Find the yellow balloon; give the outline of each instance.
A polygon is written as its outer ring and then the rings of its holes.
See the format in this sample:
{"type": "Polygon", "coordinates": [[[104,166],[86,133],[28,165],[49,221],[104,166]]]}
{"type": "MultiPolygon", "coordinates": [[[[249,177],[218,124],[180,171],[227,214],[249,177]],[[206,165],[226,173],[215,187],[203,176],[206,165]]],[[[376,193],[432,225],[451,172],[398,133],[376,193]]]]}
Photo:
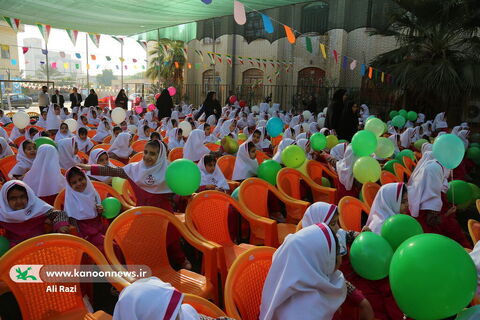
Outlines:
{"type": "Polygon", "coordinates": [[[303,163],[303,164],[296,168],[294,168],[303,174],[303,175],[308,176],[307,169],[307,165],[310,160],[305,160],[303,163]]]}
{"type": "Polygon", "coordinates": [[[119,193],[119,194],[123,194],[123,186],[126,180],[126,179],[121,178],[117,177],[113,177],[112,180],[112,185],[113,189],[119,193]]]}
{"type": "Polygon", "coordinates": [[[339,143],[338,137],[333,135],[329,135],[326,137],[327,141],[327,148],[330,149],[331,149],[339,143]]]}

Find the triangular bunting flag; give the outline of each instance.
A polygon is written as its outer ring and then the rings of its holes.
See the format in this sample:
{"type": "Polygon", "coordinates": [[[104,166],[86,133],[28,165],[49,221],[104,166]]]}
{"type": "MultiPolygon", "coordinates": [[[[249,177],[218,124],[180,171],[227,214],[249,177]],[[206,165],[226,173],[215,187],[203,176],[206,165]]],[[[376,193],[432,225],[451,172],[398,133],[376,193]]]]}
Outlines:
{"type": "Polygon", "coordinates": [[[222,55],[218,53],[213,53],[215,54],[214,55],[216,54],[217,56],[218,61],[221,63],[222,63],[222,58],[221,57],[222,55]]]}
{"type": "Polygon", "coordinates": [[[75,68],[78,69],[80,68],[80,64],[75,64],[75,68]]]}
{"type": "Polygon", "coordinates": [[[65,52],[61,51],[59,54],[61,58],[65,58],[66,55],[65,52]]]}
{"type": "Polygon", "coordinates": [[[292,29],[288,26],[284,25],[285,32],[287,37],[287,40],[292,44],[294,44],[296,40],[295,35],[292,29]]]}
{"type": "Polygon", "coordinates": [[[110,56],[106,56],[106,60],[109,61],[111,61],[111,57],[110,56]]]}
{"type": "Polygon", "coordinates": [[[143,40],[137,40],[137,43],[145,50],[147,50],[147,42],[143,40]]]}
{"type": "Polygon", "coordinates": [[[133,63],[136,63],[138,60],[134,58],[132,58],[133,63]]]}
{"type": "Polygon", "coordinates": [[[52,69],[56,69],[57,67],[57,63],[56,62],[52,62],[51,65],[52,69]]]}
{"type": "Polygon", "coordinates": [[[24,54],[26,54],[28,52],[29,48],[27,47],[22,47],[23,53],[24,54]]]}
{"type": "Polygon", "coordinates": [[[342,67],[343,69],[347,69],[347,66],[348,60],[347,56],[343,56],[342,67]]]}
{"type": "MultiPolygon", "coordinates": [[[[192,68],[192,64],[190,63],[191,62],[187,63],[187,68],[190,69],[192,68]]],[[[142,65],[142,67],[143,67],[143,66],[142,65]]]]}
{"type": "Polygon", "coordinates": [[[371,80],[373,76],[373,68],[371,67],[369,67],[369,71],[368,76],[371,80]]]}
{"type": "Polygon", "coordinates": [[[383,71],[381,74],[381,81],[383,84],[384,80],[385,75],[383,71]]]}
{"type": "Polygon", "coordinates": [[[231,67],[233,62],[232,58],[232,55],[227,55],[227,54],[225,55],[227,59],[227,62],[231,67]]]}
{"type": "Polygon", "coordinates": [[[97,48],[99,48],[100,36],[101,36],[100,34],[92,33],[89,32],[88,34],[91,40],[97,48]]]}
{"type": "Polygon", "coordinates": [[[267,67],[267,60],[266,59],[262,59],[265,70],[267,67]]]}
{"type": "Polygon", "coordinates": [[[122,57],[121,57],[118,59],[122,62],[124,62],[126,60],[122,57]]]}
{"type": "Polygon", "coordinates": [[[47,55],[48,54],[48,50],[44,49],[42,49],[42,54],[47,55]]]}
{"type": "Polygon", "coordinates": [[[69,63],[65,63],[67,62],[63,63],[63,65],[64,69],[68,69],[69,67],[69,63]]]}
{"type": "Polygon", "coordinates": [[[111,36],[113,39],[117,41],[122,45],[124,44],[124,42],[123,38],[115,37],[116,36],[111,36]]]}
{"type": "Polygon", "coordinates": [[[275,64],[273,60],[274,59],[269,59],[270,62],[272,66],[272,68],[275,68],[275,64]]]}
{"type": "Polygon", "coordinates": [[[272,77],[268,75],[267,76],[267,82],[268,80],[271,84],[272,82],[272,77]]]}
{"type": "Polygon", "coordinates": [[[322,55],[324,59],[327,59],[327,56],[325,46],[324,44],[320,43],[320,48],[322,55]]]}
{"type": "Polygon", "coordinates": [[[240,2],[235,0],[234,1],[234,18],[236,23],[240,25],[244,25],[246,22],[246,16],[244,4],[240,2]]]}
{"type": "Polygon", "coordinates": [[[366,72],[366,66],[367,65],[363,64],[362,63],[360,72],[361,76],[365,76],[366,72]]]}
{"type": "Polygon", "coordinates": [[[48,43],[48,40],[51,29],[51,26],[49,25],[37,24],[37,26],[39,29],[40,33],[41,33],[43,38],[46,43],[48,43]]]}
{"type": "Polygon", "coordinates": [[[3,17],[4,19],[11,28],[16,32],[18,32],[19,27],[20,23],[20,19],[16,19],[8,17],[3,17]]]}
{"type": "Polygon", "coordinates": [[[244,62],[243,57],[239,56],[237,56],[238,61],[243,65],[244,65],[244,62]]]}
{"type": "Polygon", "coordinates": [[[338,53],[334,48],[333,52],[334,58],[336,63],[338,63],[338,53]]]}
{"type": "Polygon", "coordinates": [[[356,68],[357,62],[356,60],[353,60],[350,65],[350,69],[353,70],[356,68]]]}
{"type": "Polygon", "coordinates": [[[67,33],[74,46],[76,46],[76,43],[78,35],[78,31],[76,30],[70,30],[69,29],[65,30],[67,33]]]}
{"type": "Polygon", "coordinates": [[[75,53],[75,55],[77,59],[81,59],[81,54],[79,53],[75,53]]]}
{"type": "Polygon", "coordinates": [[[263,22],[264,27],[266,32],[269,33],[273,33],[274,30],[270,17],[264,14],[261,14],[261,15],[263,22]]]}
{"type": "Polygon", "coordinates": [[[91,54],[93,55],[91,55],[91,60],[96,60],[96,55],[91,54]]]}
{"type": "Polygon", "coordinates": [[[214,64],[215,62],[213,53],[209,52],[207,52],[208,57],[210,58],[211,64],[214,64]]]}
{"type": "Polygon", "coordinates": [[[311,53],[313,52],[312,45],[312,43],[310,37],[305,37],[306,46],[306,50],[311,53]]]}
{"type": "Polygon", "coordinates": [[[178,69],[179,69],[180,65],[179,67],[179,62],[175,61],[174,64],[175,64],[175,68],[178,69]]]}
{"type": "Polygon", "coordinates": [[[247,58],[252,66],[254,66],[254,63],[252,58],[247,58]]]}

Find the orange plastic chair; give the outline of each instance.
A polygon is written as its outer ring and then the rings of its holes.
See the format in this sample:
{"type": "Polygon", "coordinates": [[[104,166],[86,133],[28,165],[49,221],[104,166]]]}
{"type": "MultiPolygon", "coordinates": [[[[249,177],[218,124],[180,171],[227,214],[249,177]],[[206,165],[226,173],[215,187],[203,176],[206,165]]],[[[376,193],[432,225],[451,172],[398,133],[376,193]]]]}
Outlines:
{"type": "MultiPolygon", "coordinates": [[[[82,319],[88,312],[84,304],[83,295],[80,289],[80,283],[51,283],[47,282],[23,284],[14,282],[10,277],[10,269],[16,265],[82,265],[82,256],[87,255],[104,273],[112,273],[112,269],[103,255],[98,249],[87,241],[75,236],[63,234],[50,234],[36,237],[26,240],[9,250],[0,260],[0,278],[10,289],[19,305],[23,319],[36,320],[44,320],[48,319],[63,320],[82,319]],[[78,289],[76,293],[64,292],[46,292],[47,287],[53,284],[57,285],[74,286],[78,289]]],[[[119,291],[130,284],[124,279],[120,278],[108,277],[108,281],[119,291]]]]}
{"type": "Polygon", "coordinates": [[[221,157],[217,160],[217,164],[221,170],[227,180],[228,185],[229,183],[230,191],[231,191],[235,190],[240,184],[240,182],[231,180],[232,178],[234,167],[236,157],[232,155],[225,155],[221,157]]]}
{"type": "Polygon", "coordinates": [[[162,130],[161,132],[160,130],[161,137],[165,137],[167,133],[167,131],[166,130],[162,130]]]}
{"type": "Polygon", "coordinates": [[[138,162],[142,160],[143,158],[143,152],[138,152],[140,153],[137,153],[130,157],[128,163],[138,162]]]}
{"type": "Polygon", "coordinates": [[[345,196],[340,200],[338,205],[339,217],[339,222],[341,227],[345,230],[350,230],[354,231],[361,232],[362,228],[362,216],[362,212],[364,212],[368,215],[370,211],[369,207],[358,199],[350,196],[345,196]]]}
{"type": "Polygon", "coordinates": [[[10,155],[1,159],[0,160],[0,171],[3,176],[5,180],[10,180],[8,175],[12,168],[16,165],[17,161],[16,159],[16,155],[10,155]]]}
{"type": "Polygon", "coordinates": [[[211,302],[203,298],[196,295],[188,294],[184,294],[183,304],[188,304],[192,306],[197,312],[203,315],[214,318],[226,317],[226,313],[217,306],[211,302]]]}
{"type": "Polygon", "coordinates": [[[207,239],[218,248],[218,258],[219,268],[222,276],[222,280],[225,280],[229,268],[237,256],[253,246],[249,244],[235,244],[231,238],[228,225],[229,208],[232,207],[238,211],[242,217],[246,219],[249,224],[251,229],[256,228],[264,228],[266,245],[270,245],[270,241],[275,238],[271,233],[273,223],[272,220],[252,214],[248,209],[228,195],[218,191],[205,191],[198,194],[192,198],[186,209],[185,222],[187,226],[195,235],[201,239],[207,239]]]}
{"type": "Polygon", "coordinates": [[[320,201],[335,204],[337,203],[337,190],[333,188],[324,187],[316,183],[309,177],[304,175],[296,169],[288,168],[283,168],[278,172],[277,177],[277,187],[280,192],[287,196],[298,200],[302,200],[300,192],[300,180],[303,180],[310,188],[312,192],[314,202],[320,201]]]}
{"type": "Polygon", "coordinates": [[[104,137],[103,143],[105,144],[109,144],[112,138],[112,136],[111,135],[107,136],[105,139],[104,137]]]}
{"type": "Polygon", "coordinates": [[[275,147],[279,145],[283,138],[284,137],[280,135],[274,138],[271,138],[271,144],[275,147]]]}
{"type": "Polygon", "coordinates": [[[400,182],[408,182],[409,178],[411,175],[411,171],[406,168],[399,163],[394,163],[393,166],[393,170],[394,168],[395,175],[400,182]]]}
{"type": "Polygon", "coordinates": [[[265,160],[271,159],[271,158],[267,156],[264,152],[257,150],[256,153],[256,158],[259,165],[265,160]]]}
{"type": "Polygon", "coordinates": [[[109,159],[109,162],[116,166],[117,167],[124,167],[125,165],[124,163],[118,160],[114,159],[109,159]]]}
{"type": "MultiPolygon", "coordinates": [[[[95,189],[98,193],[101,199],[103,200],[108,197],[113,197],[119,200],[122,206],[122,210],[126,210],[132,208],[132,205],[126,202],[124,198],[116,191],[110,186],[102,182],[96,181],[91,181],[95,189]]],[[[64,203],[65,199],[65,189],[62,189],[55,198],[54,207],[57,210],[63,210],[64,203]]]]}
{"type": "Polygon", "coordinates": [[[97,131],[95,130],[88,130],[87,135],[90,139],[94,137],[95,136],[97,131]]]}
{"type": "Polygon", "coordinates": [[[131,205],[132,207],[136,206],[137,200],[136,196],[132,187],[128,180],[126,180],[123,185],[122,188],[122,196],[125,200],[127,204],[131,205]]]}
{"type": "Polygon", "coordinates": [[[363,184],[361,191],[362,198],[364,203],[366,204],[371,208],[372,205],[374,200],[377,193],[381,187],[381,186],[376,183],[370,182],[366,182],[368,183],[363,184]]]}
{"type": "Polygon", "coordinates": [[[169,137],[164,137],[163,140],[164,143],[168,144],[169,142],[169,137]]]}
{"type": "MultiPolygon", "coordinates": [[[[125,271],[114,250],[114,244],[119,246],[124,257],[126,265],[146,265],[150,267],[153,275],[170,284],[182,292],[193,294],[209,299],[213,299],[218,303],[217,259],[215,246],[200,238],[196,238],[171,212],[155,207],[143,206],[130,209],[118,216],[110,225],[105,235],[104,245],[106,257],[117,270],[125,271]],[[169,224],[173,225],[187,242],[203,254],[203,268],[205,275],[201,275],[191,271],[183,269],[176,271],[170,266],[167,250],[167,228],[169,224]]],[[[136,280],[128,278],[129,282],[136,280]]]]}
{"type": "Polygon", "coordinates": [[[397,177],[397,176],[388,171],[384,170],[381,171],[381,176],[380,180],[382,185],[384,185],[390,183],[396,183],[401,182],[397,177]]]}
{"type": "Polygon", "coordinates": [[[468,222],[468,228],[470,236],[474,245],[480,240],[480,222],[476,220],[472,219],[469,219],[468,222]]]}
{"type": "Polygon", "coordinates": [[[87,154],[81,151],[78,151],[77,155],[80,159],[81,160],[85,162],[86,163],[88,163],[89,157],[87,154]]]}
{"type": "Polygon", "coordinates": [[[319,185],[322,185],[322,177],[327,178],[330,182],[334,182],[330,185],[337,186],[339,182],[337,173],[333,170],[332,170],[327,166],[317,161],[311,160],[308,161],[306,169],[307,173],[314,182],[319,185]]]}
{"type": "Polygon", "coordinates": [[[134,151],[137,152],[143,152],[145,146],[148,141],[149,140],[139,140],[134,142],[133,142],[131,146],[134,151]]]}
{"type": "Polygon", "coordinates": [[[477,199],[476,202],[476,207],[478,212],[480,213],[480,199],[477,199]]]}
{"type": "Polygon", "coordinates": [[[410,157],[404,156],[402,159],[406,169],[410,171],[411,172],[413,172],[414,167],[415,169],[416,164],[410,157]]]}
{"type": "Polygon", "coordinates": [[[101,143],[103,144],[98,144],[96,145],[91,149],[92,151],[96,149],[101,149],[106,150],[106,151],[110,149],[111,145],[109,144],[101,143]]]}
{"type": "Polygon", "coordinates": [[[275,249],[270,247],[256,247],[241,254],[232,265],[226,280],[225,291],[225,307],[228,316],[238,320],[257,320],[259,317],[261,300],[264,283],[271,265],[273,256],[275,249]]]}
{"type": "Polygon", "coordinates": [[[216,143],[208,143],[204,145],[210,150],[215,152],[219,150],[220,149],[220,145],[214,144],[216,143]]]}
{"type": "Polygon", "coordinates": [[[183,158],[183,147],[179,147],[171,149],[168,155],[168,159],[171,163],[172,162],[175,160],[183,158]]]}
{"type": "Polygon", "coordinates": [[[20,147],[21,143],[26,140],[26,138],[23,134],[22,136],[18,137],[14,140],[14,144],[19,147],[20,147]]]}

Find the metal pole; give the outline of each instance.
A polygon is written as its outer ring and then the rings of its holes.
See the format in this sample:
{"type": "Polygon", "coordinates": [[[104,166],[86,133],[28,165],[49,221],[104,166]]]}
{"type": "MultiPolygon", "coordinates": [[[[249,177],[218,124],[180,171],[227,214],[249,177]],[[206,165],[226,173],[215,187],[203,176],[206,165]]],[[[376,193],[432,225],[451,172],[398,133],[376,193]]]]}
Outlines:
{"type": "Polygon", "coordinates": [[[158,87],[159,93],[161,90],[161,79],[160,74],[161,66],[161,62],[160,49],[161,51],[160,44],[160,33],[158,28],[157,31],[157,44],[158,48],[157,49],[158,67],[158,87]]]}
{"type": "Polygon", "coordinates": [[[121,44],[121,60],[120,58],[121,62],[121,89],[123,89],[123,69],[124,71],[123,63],[124,59],[123,58],[123,45],[124,39],[122,39],[121,44]]]}
{"type": "Polygon", "coordinates": [[[49,71],[50,65],[49,67],[48,53],[48,49],[47,42],[45,43],[46,53],[46,70],[47,80],[47,84],[49,81],[49,71]]]}
{"type": "MultiPolygon", "coordinates": [[[[213,42],[212,49],[215,54],[216,49],[216,45],[215,30],[215,18],[213,18],[212,21],[212,32],[213,42]]],[[[217,91],[218,91],[216,87],[216,75],[215,60],[213,60],[213,82],[214,90],[217,91]]],[[[218,93],[217,94],[218,96],[218,93]]]]}
{"type": "Polygon", "coordinates": [[[88,90],[90,88],[89,81],[89,62],[88,45],[88,34],[86,33],[86,64],[87,81],[86,86],[88,90]]]}

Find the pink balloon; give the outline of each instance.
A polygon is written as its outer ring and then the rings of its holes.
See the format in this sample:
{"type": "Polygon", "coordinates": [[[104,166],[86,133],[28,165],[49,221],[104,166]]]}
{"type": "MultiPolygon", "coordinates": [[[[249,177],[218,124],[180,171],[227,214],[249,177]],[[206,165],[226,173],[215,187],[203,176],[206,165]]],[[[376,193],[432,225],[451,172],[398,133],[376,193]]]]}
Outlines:
{"type": "Polygon", "coordinates": [[[148,108],[149,111],[152,111],[156,109],[155,105],[153,104],[149,104],[147,108],[148,108]]]}
{"type": "Polygon", "coordinates": [[[158,100],[159,96],[160,98],[160,93],[156,93],[158,94],[155,94],[155,100],[158,100]]]}
{"type": "Polygon", "coordinates": [[[170,96],[174,96],[176,93],[176,88],[172,86],[167,89],[170,95],[170,96]]]}
{"type": "Polygon", "coordinates": [[[139,114],[143,112],[143,108],[140,106],[136,106],[135,108],[135,112],[139,114]]]}

